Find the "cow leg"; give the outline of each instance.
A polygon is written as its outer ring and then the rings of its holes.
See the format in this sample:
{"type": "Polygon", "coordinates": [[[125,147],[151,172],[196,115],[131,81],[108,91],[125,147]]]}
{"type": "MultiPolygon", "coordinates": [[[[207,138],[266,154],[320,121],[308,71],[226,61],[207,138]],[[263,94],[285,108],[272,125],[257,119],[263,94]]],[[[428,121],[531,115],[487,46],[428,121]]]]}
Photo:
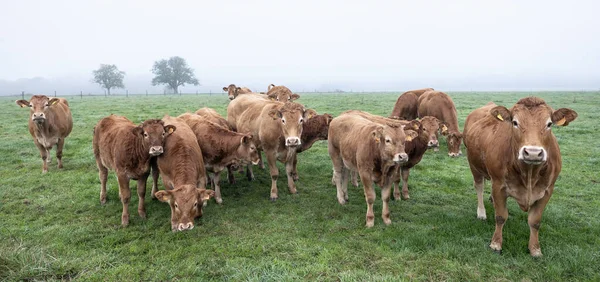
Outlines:
{"type": "Polygon", "coordinates": [[[229,165],[228,167],[227,165],[228,180],[230,184],[235,184],[235,176],[231,165],[229,165]]]}
{"type": "Polygon", "coordinates": [[[494,204],[495,212],[495,218],[496,224],[495,231],[490,244],[490,248],[497,252],[501,252],[503,239],[502,234],[502,230],[505,223],[508,217],[508,211],[506,206],[506,202],[507,196],[505,191],[503,187],[503,182],[496,180],[492,180],[492,195],[494,204]]]}
{"type": "Polygon", "coordinates": [[[346,190],[343,186],[344,170],[348,170],[344,166],[343,161],[341,157],[339,157],[338,153],[330,150],[330,154],[333,165],[333,173],[332,182],[336,185],[337,195],[338,202],[342,205],[346,204],[347,198],[347,193],[343,192],[346,190]]]}
{"type": "Polygon", "coordinates": [[[296,155],[292,156],[292,160],[288,159],[285,164],[288,183],[288,188],[290,193],[293,194],[297,194],[297,192],[294,181],[294,175],[293,177],[294,171],[294,163],[296,156],[294,156],[296,155]]]}
{"type": "Polygon", "coordinates": [[[131,193],[129,185],[129,179],[126,175],[122,175],[121,174],[117,175],[119,186],[119,196],[120,196],[123,207],[122,218],[122,226],[124,227],[128,226],[129,222],[129,218],[128,205],[130,200],[131,194],[131,193]]]}
{"type": "Polygon", "coordinates": [[[145,198],[146,186],[148,175],[146,174],[138,179],[137,181],[137,185],[138,203],[138,213],[141,218],[146,219],[145,202],[145,198]]]}
{"type": "Polygon", "coordinates": [[[483,199],[484,181],[484,177],[480,175],[475,176],[474,174],[474,186],[476,190],[478,203],[477,210],[477,218],[481,220],[485,220],[487,219],[486,212],[483,199]]]}
{"type": "Polygon", "coordinates": [[[530,208],[528,214],[528,224],[530,228],[530,237],[528,246],[531,256],[536,257],[542,256],[541,247],[539,241],[539,229],[541,224],[541,220],[543,212],[552,194],[547,192],[550,191],[554,191],[552,186],[546,193],[544,197],[535,202],[530,208]]]}
{"type": "Polygon", "coordinates": [[[273,201],[277,200],[278,198],[277,181],[279,173],[276,163],[277,159],[276,158],[276,151],[277,150],[274,149],[270,150],[265,152],[265,153],[270,171],[272,182],[270,196],[270,200],[273,201]]]}
{"type": "Polygon", "coordinates": [[[390,198],[391,194],[391,181],[387,180],[386,180],[383,187],[382,186],[381,194],[383,206],[382,209],[382,217],[384,224],[389,225],[392,223],[390,216],[389,203],[390,198]]]}
{"type": "Polygon", "coordinates": [[[352,183],[354,187],[358,187],[359,186],[358,177],[358,173],[356,171],[352,171],[351,174],[352,179],[352,183]]]}
{"type": "Polygon", "coordinates": [[[103,206],[106,203],[107,199],[107,190],[106,185],[107,181],[108,169],[102,165],[100,160],[97,160],[97,164],[99,172],[99,178],[101,183],[100,198],[100,202],[103,206]]]}
{"type": "Polygon", "coordinates": [[[60,138],[58,141],[57,146],[56,156],[58,165],[58,169],[63,168],[62,157],[63,153],[63,149],[65,140],[64,138],[60,138]]]}
{"type": "Polygon", "coordinates": [[[47,165],[48,155],[49,155],[47,149],[41,144],[35,140],[35,143],[39,150],[43,163],[43,168],[42,173],[47,173],[48,171],[48,163],[47,165]]]}
{"type": "MultiPolygon", "coordinates": [[[[246,168],[246,174],[247,178],[249,181],[253,181],[255,178],[254,174],[253,173],[252,164],[248,164],[246,168]]],[[[262,159],[261,161],[258,163],[262,163],[262,159]]]]}
{"type": "Polygon", "coordinates": [[[297,156],[293,159],[293,163],[292,176],[294,181],[298,181],[299,179],[299,177],[297,171],[297,156]]]}
{"type": "Polygon", "coordinates": [[[408,168],[401,168],[402,184],[402,197],[404,200],[408,200],[410,197],[409,198],[408,183],[408,177],[409,179],[410,169],[408,168]]]}
{"type": "Polygon", "coordinates": [[[365,197],[367,203],[366,226],[370,228],[374,226],[374,217],[373,204],[376,198],[375,192],[373,188],[373,182],[371,179],[369,174],[359,171],[360,176],[363,184],[365,197]]]}
{"type": "MultiPolygon", "coordinates": [[[[155,193],[159,192],[158,191],[158,186],[159,170],[155,159],[154,161],[151,161],[151,165],[152,183],[151,198],[154,199],[156,199],[155,193]]],[[[165,189],[167,189],[166,186],[165,189]]]]}
{"type": "Polygon", "coordinates": [[[262,156],[262,151],[261,149],[257,149],[258,154],[259,158],[259,163],[258,165],[260,169],[265,169],[265,168],[262,156]]]}
{"type": "Polygon", "coordinates": [[[216,172],[215,171],[212,177],[212,185],[210,186],[214,186],[215,196],[214,195],[215,200],[218,204],[222,204],[223,201],[221,196],[220,185],[220,171],[216,172]]]}

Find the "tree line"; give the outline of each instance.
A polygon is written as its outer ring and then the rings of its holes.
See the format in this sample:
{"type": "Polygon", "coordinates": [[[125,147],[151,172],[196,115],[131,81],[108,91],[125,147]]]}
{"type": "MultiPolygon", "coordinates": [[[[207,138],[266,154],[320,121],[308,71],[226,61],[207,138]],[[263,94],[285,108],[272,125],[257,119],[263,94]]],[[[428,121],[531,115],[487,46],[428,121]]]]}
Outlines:
{"type": "MultiPolygon", "coordinates": [[[[199,81],[195,76],[194,71],[183,58],[176,56],[166,59],[155,61],[151,71],[155,76],[151,82],[153,86],[164,84],[168,86],[176,94],[178,94],[178,88],[186,84],[199,85],[199,81]]],[[[93,71],[93,82],[98,84],[103,88],[107,90],[109,96],[112,88],[125,88],[123,81],[126,73],[118,69],[116,65],[112,64],[101,64],[99,69],[93,71]]]]}

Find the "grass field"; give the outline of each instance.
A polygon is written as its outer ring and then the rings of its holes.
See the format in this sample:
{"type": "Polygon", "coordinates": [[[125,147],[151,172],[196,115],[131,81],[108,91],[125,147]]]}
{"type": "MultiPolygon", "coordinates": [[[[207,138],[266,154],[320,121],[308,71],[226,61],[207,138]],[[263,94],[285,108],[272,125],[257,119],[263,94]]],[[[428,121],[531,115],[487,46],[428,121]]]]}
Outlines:
{"type": "MultiPolygon", "coordinates": [[[[392,226],[385,226],[382,221],[379,188],[375,205],[375,228],[364,228],[366,207],[362,188],[349,187],[350,202],[344,206],[337,204],[335,187],[331,185],[331,166],[326,142],[321,141],[299,156],[298,195],[289,195],[283,177],[279,181],[279,201],[269,202],[270,177],[267,170],[255,169],[256,181],[250,182],[239,174],[237,185],[222,184],[223,206],[211,201],[194,229],[188,232],[172,233],[170,229],[170,210],[167,204],[150,199],[148,187],[146,199],[147,219],[143,220],[136,214],[137,194],[132,193],[130,225],[126,229],[120,226],[121,206],[116,178],[111,171],[108,183],[108,202],[104,207],[99,204],[100,183],[92,151],[92,128],[98,120],[111,113],[125,115],[136,123],[149,118],[160,118],[165,114],[176,115],[205,106],[212,107],[225,116],[227,96],[89,97],[68,97],[74,117],[74,128],[65,145],[63,170],[57,170],[53,151],[53,162],[47,174],[41,174],[41,160],[27,129],[28,110],[17,107],[13,98],[1,98],[0,129],[0,280],[57,280],[74,278],[84,280],[264,280],[274,281],[305,280],[435,280],[544,280],[600,280],[600,129],[600,92],[478,93],[449,93],[457,106],[461,130],[468,112],[490,101],[510,107],[521,97],[535,95],[544,98],[553,108],[570,107],[579,113],[579,118],[568,126],[554,129],[563,154],[563,170],[556,184],[555,192],[544,214],[540,235],[543,257],[535,260],[527,252],[529,233],[527,214],[521,211],[514,200],[509,200],[509,217],[504,229],[503,255],[494,254],[488,247],[494,228],[493,205],[486,200],[487,221],[476,220],[477,201],[466,157],[448,158],[445,142],[441,142],[440,153],[429,151],[412,172],[409,184],[411,199],[391,203],[392,226]]],[[[322,113],[338,114],[348,109],[359,109],[382,115],[389,115],[398,94],[303,94],[299,102],[322,113]]],[[[285,175],[283,166],[279,163],[280,175],[285,175]]],[[[490,188],[486,182],[486,199],[490,188]]]]}

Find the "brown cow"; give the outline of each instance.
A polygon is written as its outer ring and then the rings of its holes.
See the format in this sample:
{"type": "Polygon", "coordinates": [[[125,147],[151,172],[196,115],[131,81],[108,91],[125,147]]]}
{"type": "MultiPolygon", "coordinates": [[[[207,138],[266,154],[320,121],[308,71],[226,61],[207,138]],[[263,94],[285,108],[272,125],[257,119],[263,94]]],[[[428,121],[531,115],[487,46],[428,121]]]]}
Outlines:
{"type": "Polygon", "coordinates": [[[99,176],[101,184],[100,200],[101,204],[105,204],[107,199],[106,188],[108,169],[114,170],[118,180],[120,197],[123,205],[122,220],[122,225],[127,226],[129,222],[128,206],[131,195],[129,184],[130,179],[137,180],[137,191],[139,199],[138,210],[140,217],[146,218],[144,202],[146,187],[146,181],[149,175],[151,158],[163,153],[163,145],[168,136],[174,132],[177,127],[170,125],[165,126],[161,120],[152,119],[144,121],[141,125],[137,126],[126,117],[111,115],[100,120],[94,128],[93,145],[94,154],[99,172],[99,176]]]}
{"type": "Polygon", "coordinates": [[[554,110],[541,99],[536,97],[528,97],[520,100],[510,109],[491,103],[472,112],[466,119],[464,133],[468,159],[473,178],[478,200],[477,217],[483,220],[487,219],[483,199],[484,178],[492,181],[492,196],[495,213],[496,228],[490,246],[495,251],[500,252],[502,248],[502,229],[508,217],[506,202],[508,196],[515,198],[521,209],[528,212],[528,224],[530,228],[530,237],[528,247],[531,255],[537,257],[542,255],[538,237],[542,214],[553,192],[555,182],[561,170],[562,161],[557,141],[551,130],[553,126],[565,126],[577,118],[577,113],[571,109],[563,108],[554,110]]]}
{"type": "Polygon", "coordinates": [[[48,172],[48,164],[51,160],[50,150],[56,144],[56,156],[59,168],[63,168],[62,160],[63,148],[65,139],[71,132],[73,125],[72,117],[68,103],[65,98],[52,98],[42,95],[33,95],[29,101],[23,100],[17,100],[15,103],[21,107],[30,107],[30,116],[28,124],[29,131],[33,139],[35,144],[39,150],[43,163],[43,173],[48,172]]]}
{"type": "MultiPolygon", "coordinates": [[[[386,225],[391,224],[390,213],[388,205],[391,189],[391,178],[395,170],[395,166],[408,161],[408,156],[403,149],[407,136],[396,124],[381,124],[370,120],[358,114],[349,112],[334,118],[330,124],[328,136],[328,151],[332,160],[338,201],[342,205],[346,203],[348,199],[347,187],[350,171],[358,171],[363,184],[367,205],[366,226],[371,228],[374,224],[373,204],[376,197],[373,187],[373,182],[377,183],[382,189],[381,193],[383,204],[382,217],[386,225]]],[[[408,136],[415,137],[416,133],[412,131],[408,136]]]]}
{"type": "MultiPolygon", "coordinates": [[[[152,194],[161,201],[169,203],[171,210],[171,227],[173,232],[180,231],[189,230],[194,228],[194,218],[202,216],[202,208],[210,198],[214,195],[214,191],[205,189],[206,183],[206,173],[202,153],[192,129],[181,119],[166,115],[162,120],[168,126],[174,126],[178,129],[166,140],[164,147],[164,153],[157,158],[157,164],[163,183],[165,190],[157,191],[157,185],[153,185],[153,189],[152,194]]],[[[156,174],[153,174],[154,181],[156,181],[156,174]]]]}
{"type": "Polygon", "coordinates": [[[245,87],[238,87],[234,84],[230,84],[229,86],[223,87],[223,91],[224,91],[228,92],[228,96],[229,100],[233,100],[234,99],[239,95],[241,94],[252,93],[252,92],[249,88],[245,87]]]}
{"type": "Polygon", "coordinates": [[[458,125],[457,112],[454,104],[451,98],[445,93],[438,91],[428,91],[419,97],[418,114],[420,119],[425,116],[432,116],[447,124],[447,133],[446,137],[449,151],[448,155],[451,157],[456,157],[462,154],[460,149],[461,141],[463,136],[459,129],[458,125]]]}
{"type": "Polygon", "coordinates": [[[288,88],[284,86],[276,86],[272,84],[269,87],[268,92],[265,94],[269,97],[267,98],[277,101],[284,102],[289,101],[293,101],[301,97],[299,94],[292,93],[292,91],[288,88]]]}
{"type": "Polygon", "coordinates": [[[404,120],[415,120],[418,116],[418,98],[425,92],[429,91],[433,91],[433,88],[426,88],[422,89],[412,90],[402,93],[397,100],[390,116],[396,116],[404,120]]]}
{"type": "MultiPolygon", "coordinates": [[[[297,153],[300,153],[309,149],[310,149],[315,142],[321,140],[327,140],[329,125],[333,117],[329,114],[326,113],[321,115],[317,115],[314,113],[315,115],[304,123],[301,138],[301,145],[297,147],[297,153]]],[[[298,157],[294,158],[292,175],[294,181],[300,180],[297,171],[297,158],[298,157]]]]}
{"type": "Polygon", "coordinates": [[[278,199],[277,182],[279,172],[275,162],[278,160],[285,163],[288,180],[288,186],[290,193],[295,194],[296,190],[292,175],[293,167],[293,162],[296,157],[296,153],[297,147],[302,145],[300,137],[303,129],[302,124],[309,119],[314,111],[308,111],[300,104],[291,102],[263,101],[255,99],[250,96],[245,95],[231,102],[228,107],[228,122],[236,121],[234,125],[238,132],[251,132],[259,149],[264,151],[269,165],[272,182],[270,197],[272,201],[278,199]],[[232,116],[239,113],[235,109],[241,104],[246,105],[245,110],[236,117],[232,116]]]}
{"type": "Polygon", "coordinates": [[[178,116],[188,124],[194,133],[201,149],[203,158],[207,170],[215,175],[211,179],[211,184],[215,189],[215,201],[221,205],[222,201],[220,190],[220,172],[232,164],[247,163],[258,164],[259,158],[257,149],[251,134],[244,134],[232,131],[222,127],[195,114],[186,113],[178,116]]]}

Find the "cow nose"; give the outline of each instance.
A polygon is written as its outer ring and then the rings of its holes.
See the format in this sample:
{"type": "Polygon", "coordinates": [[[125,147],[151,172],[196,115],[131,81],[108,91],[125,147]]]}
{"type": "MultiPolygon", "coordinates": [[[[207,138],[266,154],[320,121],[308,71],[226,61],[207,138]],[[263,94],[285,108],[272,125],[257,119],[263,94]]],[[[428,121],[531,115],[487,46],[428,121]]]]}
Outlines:
{"type": "Polygon", "coordinates": [[[396,162],[404,163],[404,162],[408,161],[408,155],[405,153],[400,153],[395,155],[394,160],[396,162]]]}
{"type": "Polygon", "coordinates": [[[161,146],[152,146],[150,149],[150,155],[155,156],[159,155],[163,153],[163,147],[161,146]]]}
{"type": "Polygon", "coordinates": [[[300,138],[296,137],[289,137],[287,138],[286,139],[286,146],[297,146],[301,144],[300,138]]]}
{"type": "Polygon", "coordinates": [[[32,118],[34,120],[36,120],[45,119],[45,115],[42,111],[42,113],[33,113],[32,118]]]}
{"type": "Polygon", "coordinates": [[[194,228],[194,226],[192,222],[190,222],[186,224],[182,223],[179,223],[178,228],[179,231],[190,230],[194,228]]]}
{"type": "Polygon", "coordinates": [[[230,99],[228,100],[233,100],[235,98],[232,96],[227,97],[230,99]]]}
{"type": "Polygon", "coordinates": [[[523,146],[520,151],[520,156],[518,157],[524,161],[524,162],[538,164],[545,161],[546,159],[546,152],[544,148],[537,146],[523,146]]]}
{"type": "Polygon", "coordinates": [[[430,140],[428,143],[428,147],[435,147],[439,146],[438,141],[436,140],[430,140]]]}

